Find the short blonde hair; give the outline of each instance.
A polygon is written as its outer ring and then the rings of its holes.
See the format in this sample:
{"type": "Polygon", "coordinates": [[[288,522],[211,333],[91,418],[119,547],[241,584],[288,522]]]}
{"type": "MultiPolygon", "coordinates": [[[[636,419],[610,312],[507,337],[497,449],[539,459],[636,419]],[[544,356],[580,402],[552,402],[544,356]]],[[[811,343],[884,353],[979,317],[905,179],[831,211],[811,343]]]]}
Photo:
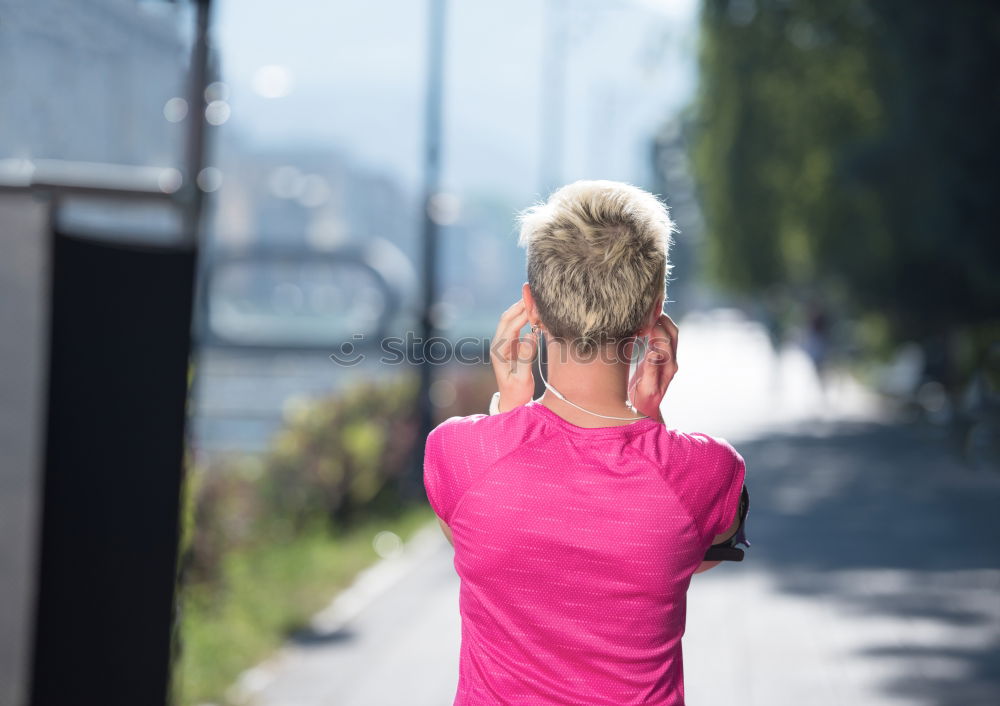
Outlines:
{"type": "Polygon", "coordinates": [[[518,213],[519,245],[526,248],[528,283],[550,337],[571,342],[578,353],[588,355],[595,352],[597,345],[626,338],[636,333],[657,297],[666,292],[666,278],[670,270],[668,254],[675,228],[665,204],[653,194],[627,183],[605,180],[580,180],[562,187],[544,201],[518,213]]]}

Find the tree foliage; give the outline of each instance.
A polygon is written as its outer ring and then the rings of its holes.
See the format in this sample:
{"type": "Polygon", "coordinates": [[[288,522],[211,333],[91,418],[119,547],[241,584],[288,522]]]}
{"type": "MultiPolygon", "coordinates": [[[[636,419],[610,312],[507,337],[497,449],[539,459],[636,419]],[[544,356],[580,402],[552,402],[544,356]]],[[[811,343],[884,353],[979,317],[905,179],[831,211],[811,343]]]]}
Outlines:
{"type": "Polygon", "coordinates": [[[1000,250],[996,150],[1000,94],[1000,4],[987,0],[934,3],[924,0],[705,0],[701,22],[701,87],[697,105],[693,156],[707,228],[709,262],[719,281],[737,291],[752,293],[777,284],[845,300],[859,314],[879,318],[894,341],[989,329],[1000,315],[1000,250]]]}

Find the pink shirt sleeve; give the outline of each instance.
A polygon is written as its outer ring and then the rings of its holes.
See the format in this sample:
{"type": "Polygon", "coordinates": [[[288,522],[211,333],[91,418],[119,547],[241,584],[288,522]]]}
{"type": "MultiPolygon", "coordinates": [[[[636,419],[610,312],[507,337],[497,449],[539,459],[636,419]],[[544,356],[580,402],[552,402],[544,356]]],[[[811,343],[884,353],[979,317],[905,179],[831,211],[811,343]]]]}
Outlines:
{"type": "Polygon", "coordinates": [[[652,439],[646,440],[642,451],[662,468],[668,485],[678,496],[691,515],[706,546],[711,543],[711,539],[726,530],[737,513],[745,475],[744,459],[725,439],[700,433],[688,433],[670,429],[652,439]]]}
{"type": "Polygon", "coordinates": [[[714,537],[724,532],[731,524],[738,510],[740,497],[745,479],[745,463],[743,458],[725,439],[698,434],[690,435],[699,438],[709,445],[710,451],[707,456],[704,468],[708,482],[704,483],[701,490],[704,495],[705,508],[703,528],[708,537],[714,537]]]}
{"type": "Polygon", "coordinates": [[[470,425],[488,415],[477,414],[463,417],[457,416],[447,419],[432,430],[428,435],[425,445],[423,472],[423,481],[428,500],[435,513],[446,523],[450,523],[452,511],[465,491],[471,484],[479,464],[480,450],[468,432],[470,425]]]}

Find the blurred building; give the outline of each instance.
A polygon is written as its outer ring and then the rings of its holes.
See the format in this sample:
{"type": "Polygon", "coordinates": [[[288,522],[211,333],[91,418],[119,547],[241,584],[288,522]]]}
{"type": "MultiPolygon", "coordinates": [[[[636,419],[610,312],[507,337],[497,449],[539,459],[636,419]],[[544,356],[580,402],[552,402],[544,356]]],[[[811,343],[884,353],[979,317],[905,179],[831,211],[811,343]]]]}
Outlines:
{"type": "Polygon", "coordinates": [[[416,205],[413,195],[406,193],[391,176],[358,166],[342,151],[332,146],[319,144],[294,148],[262,147],[247,144],[231,132],[222,131],[216,150],[216,165],[222,174],[222,182],[213,204],[213,214],[208,223],[212,244],[217,249],[267,247],[304,248],[325,251],[349,242],[378,237],[391,241],[410,256],[414,257],[416,205]]]}
{"type": "Polygon", "coordinates": [[[104,0],[96,2],[5,0],[0,6],[0,64],[5,78],[0,83],[0,103],[3,107],[3,118],[0,122],[0,158],[49,158],[137,165],[175,166],[181,152],[183,129],[164,115],[168,100],[184,96],[183,81],[188,59],[188,32],[184,9],[173,3],[139,3],[132,0],[104,0]]]}

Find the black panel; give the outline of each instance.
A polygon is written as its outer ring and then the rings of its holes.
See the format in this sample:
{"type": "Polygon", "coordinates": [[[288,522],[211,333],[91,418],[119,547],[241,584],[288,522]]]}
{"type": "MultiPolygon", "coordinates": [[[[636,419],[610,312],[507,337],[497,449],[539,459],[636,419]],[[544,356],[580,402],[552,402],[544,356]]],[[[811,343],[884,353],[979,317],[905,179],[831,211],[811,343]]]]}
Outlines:
{"type": "Polygon", "coordinates": [[[165,703],[168,683],[188,367],[195,251],[148,248],[54,235],[50,381],[43,502],[42,537],[31,702],[34,706],[85,704],[151,706],[165,703]]]}

